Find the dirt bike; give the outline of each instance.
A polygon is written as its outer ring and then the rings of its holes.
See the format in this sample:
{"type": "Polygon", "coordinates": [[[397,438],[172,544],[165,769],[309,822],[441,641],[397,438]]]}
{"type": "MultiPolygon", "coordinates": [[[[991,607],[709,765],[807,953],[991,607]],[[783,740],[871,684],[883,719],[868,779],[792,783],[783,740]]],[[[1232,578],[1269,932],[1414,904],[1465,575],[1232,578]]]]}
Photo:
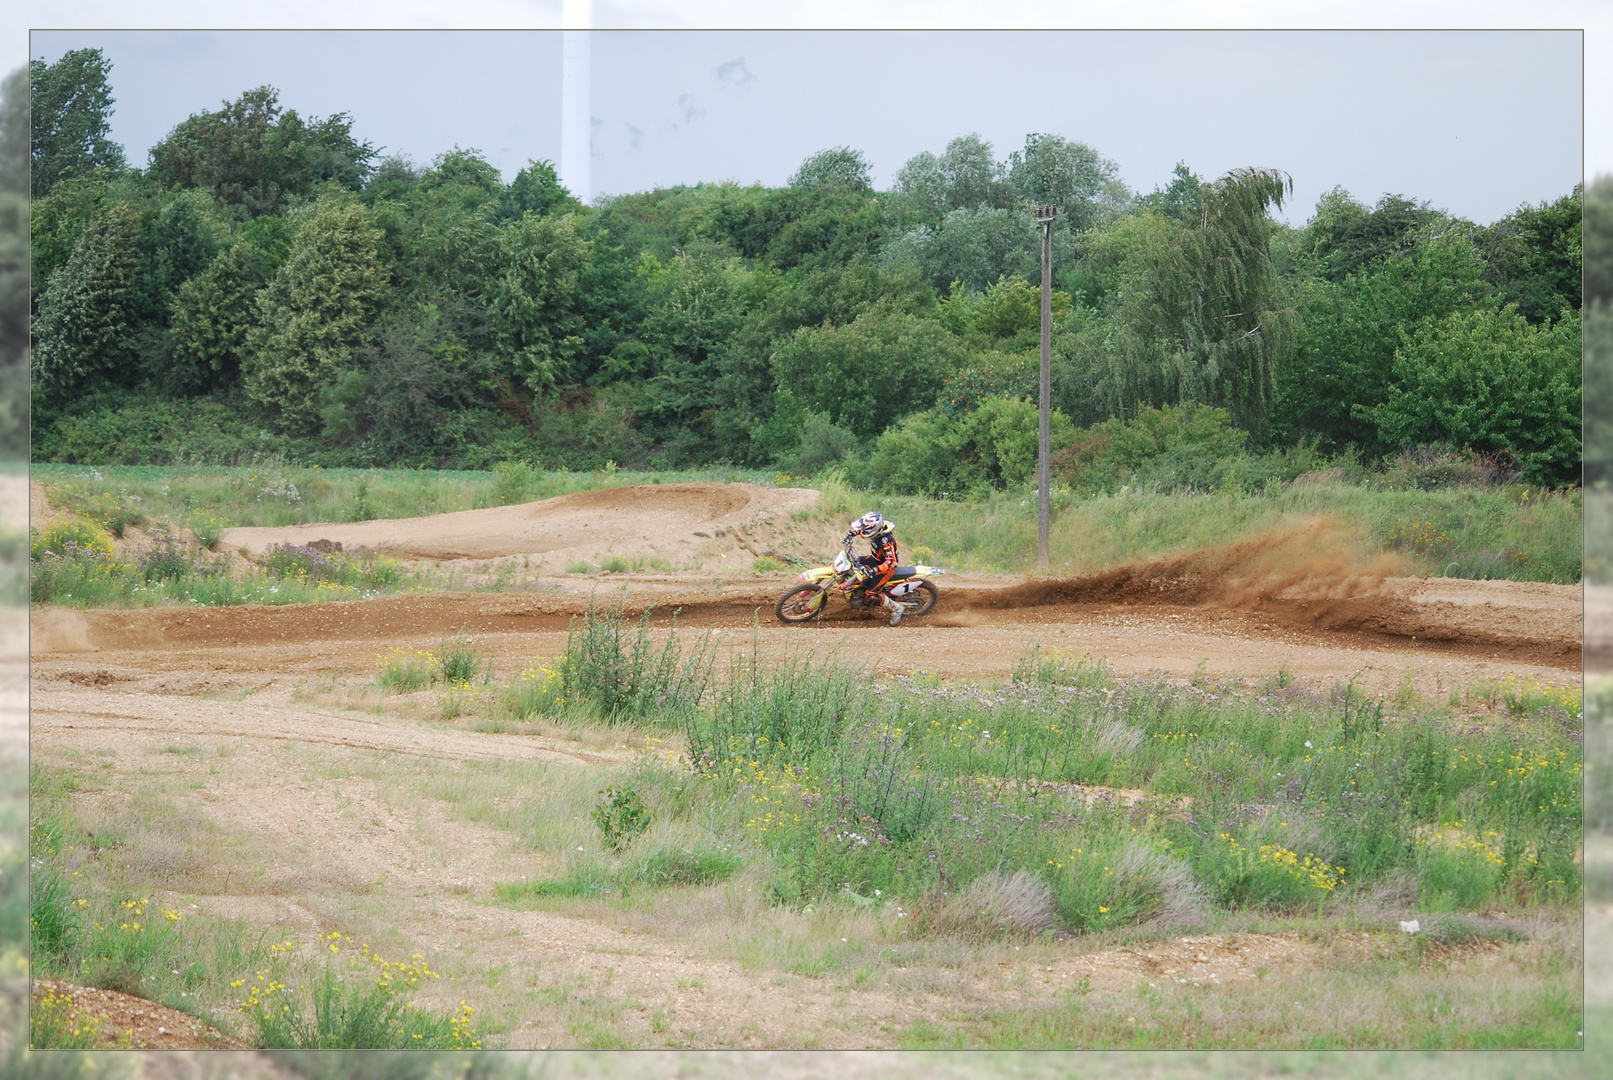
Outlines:
{"type": "MultiPolygon", "coordinates": [[[[874,610],[882,607],[880,602],[860,588],[864,581],[845,552],[836,555],[831,565],[810,568],[798,575],[797,583],[779,598],[775,610],[779,620],[787,624],[803,623],[822,615],[831,592],[840,593],[853,610],[874,610]]],[[[937,587],[926,578],[945,573],[941,568],[923,565],[897,566],[885,591],[904,607],[904,618],[922,616],[933,610],[939,598],[937,587]]]]}

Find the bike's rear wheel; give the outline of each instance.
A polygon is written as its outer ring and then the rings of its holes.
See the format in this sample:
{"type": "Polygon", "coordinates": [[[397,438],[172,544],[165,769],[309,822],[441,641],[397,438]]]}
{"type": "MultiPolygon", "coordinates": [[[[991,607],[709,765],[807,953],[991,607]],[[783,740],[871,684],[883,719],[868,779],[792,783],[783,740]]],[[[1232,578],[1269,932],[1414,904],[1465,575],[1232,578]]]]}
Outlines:
{"type": "Polygon", "coordinates": [[[929,581],[920,581],[912,592],[899,599],[906,610],[905,614],[909,617],[923,616],[933,610],[939,599],[938,589],[929,581]]]}
{"type": "Polygon", "coordinates": [[[783,594],[778,601],[775,610],[779,621],[788,624],[797,624],[809,621],[820,614],[827,600],[821,587],[810,584],[802,584],[794,587],[783,594]]]}

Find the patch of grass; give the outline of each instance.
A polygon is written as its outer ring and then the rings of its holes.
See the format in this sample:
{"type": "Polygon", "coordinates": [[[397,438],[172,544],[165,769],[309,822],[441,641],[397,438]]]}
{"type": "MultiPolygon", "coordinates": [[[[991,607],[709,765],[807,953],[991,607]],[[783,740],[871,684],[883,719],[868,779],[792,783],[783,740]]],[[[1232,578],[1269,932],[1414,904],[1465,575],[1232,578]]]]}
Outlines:
{"type": "Polygon", "coordinates": [[[767,556],[760,556],[753,561],[752,570],[757,573],[775,573],[789,571],[790,567],[785,563],[777,559],[767,556]]]}
{"type": "Polygon", "coordinates": [[[581,561],[570,563],[566,565],[565,572],[568,574],[587,574],[590,568],[588,563],[581,561]]]}
{"type": "Polygon", "coordinates": [[[430,685],[436,676],[438,667],[438,658],[425,650],[403,646],[399,646],[378,657],[374,680],[379,687],[397,693],[413,693],[430,685]]]}

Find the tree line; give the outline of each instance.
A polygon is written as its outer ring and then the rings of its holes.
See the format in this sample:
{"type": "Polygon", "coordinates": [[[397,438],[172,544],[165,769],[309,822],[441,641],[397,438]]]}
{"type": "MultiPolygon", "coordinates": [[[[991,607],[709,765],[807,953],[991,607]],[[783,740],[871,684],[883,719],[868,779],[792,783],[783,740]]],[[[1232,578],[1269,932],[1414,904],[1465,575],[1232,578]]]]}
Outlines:
{"type": "MultiPolygon", "coordinates": [[[[359,140],[348,114],[306,119],[265,86],[181,121],[138,168],[109,139],[111,62],[94,49],[31,65],[33,456],[46,461],[232,460],[268,451],[327,465],[473,467],[514,459],[553,467],[738,465],[912,473],[941,494],[1024,483],[1038,358],[1040,237],[1031,209],[1056,204],[1053,391],[1063,461],[1076,462],[1125,424],[1167,413],[1247,452],[1353,453],[1368,461],[1431,443],[1507,458],[1534,483],[1571,484],[1580,478],[1581,190],[1480,225],[1395,194],[1368,205],[1335,188],[1300,228],[1274,219],[1293,189],[1283,171],[1257,167],[1206,179],[1179,164],[1168,186],[1134,193],[1098,150],[1055,134],[1033,134],[1004,158],[975,134],[907,161],[888,190],[875,190],[865,156],[846,146],[814,153],[781,188],[705,182],[578,203],[545,161],[533,161],[509,183],[477,151],[453,148],[422,167],[359,140]],[[922,459],[948,447],[939,475],[922,459]]],[[[6,117],[19,112],[20,77],[7,82],[6,117]]]]}

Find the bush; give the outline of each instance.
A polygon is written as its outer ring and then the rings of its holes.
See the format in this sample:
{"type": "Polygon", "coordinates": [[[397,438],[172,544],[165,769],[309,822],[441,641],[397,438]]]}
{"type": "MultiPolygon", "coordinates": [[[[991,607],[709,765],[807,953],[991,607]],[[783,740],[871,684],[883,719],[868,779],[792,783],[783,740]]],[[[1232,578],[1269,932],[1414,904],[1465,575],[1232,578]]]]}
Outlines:
{"type": "Polygon", "coordinates": [[[654,887],[681,885],[704,885],[730,877],[742,867],[743,861],[732,852],[668,847],[653,852],[628,871],[627,878],[654,887]]]}
{"type": "Polygon", "coordinates": [[[637,791],[630,787],[609,786],[599,792],[600,800],[591,813],[607,847],[618,852],[649,829],[653,817],[637,791]]]}
{"type": "MultiPolygon", "coordinates": [[[[1038,407],[1030,401],[988,397],[969,413],[955,417],[936,411],[920,413],[885,431],[877,440],[867,468],[882,489],[911,494],[961,499],[1034,483],[1038,451],[1038,407]]],[[[1068,443],[1074,430],[1062,413],[1054,412],[1051,419],[1053,446],[1068,443]]]]}
{"type": "Polygon", "coordinates": [[[675,720],[699,705],[709,681],[713,659],[704,641],[686,656],[674,624],[658,652],[650,643],[648,627],[652,609],[644,611],[631,642],[627,639],[621,599],[600,608],[591,601],[579,627],[574,623],[568,633],[566,653],[558,668],[563,696],[591,709],[605,720],[675,720]]]}
{"type": "Polygon", "coordinates": [[[437,665],[437,677],[443,682],[453,685],[468,685],[480,678],[490,680],[492,673],[492,661],[490,657],[484,657],[483,652],[472,640],[460,634],[452,639],[443,639],[436,657],[437,665]]]}
{"type": "Polygon", "coordinates": [[[525,502],[538,478],[532,467],[524,462],[499,462],[493,465],[493,501],[495,505],[510,505],[525,502]]]}
{"type": "Polygon", "coordinates": [[[113,552],[112,540],[106,530],[83,520],[64,520],[51,525],[41,534],[34,538],[30,548],[30,558],[38,563],[46,553],[62,558],[74,558],[80,556],[97,556],[110,557],[113,552]]]}

